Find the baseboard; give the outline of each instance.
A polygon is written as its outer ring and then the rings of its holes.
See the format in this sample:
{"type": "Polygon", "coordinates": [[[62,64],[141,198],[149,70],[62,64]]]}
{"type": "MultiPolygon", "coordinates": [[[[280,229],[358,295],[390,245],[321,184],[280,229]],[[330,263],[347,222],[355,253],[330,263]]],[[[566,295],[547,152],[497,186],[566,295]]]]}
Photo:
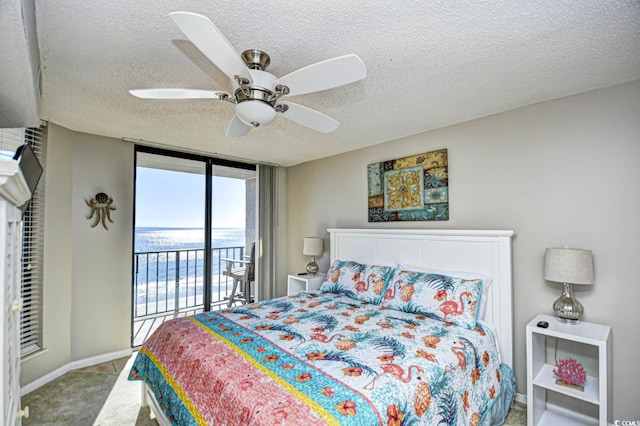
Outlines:
{"type": "Polygon", "coordinates": [[[60,377],[70,371],[110,361],[117,359],[126,357],[131,355],[133,351],[132,349],[126,349],[117,351],[71,362],[37,379],[22,387],[21,388],[21,397],[35,390],[60,377]]]}
{"type": "Polygon", "coordinates": [[[60,377],[69,371],[68,363],[67,364],[33,381],[26,385],[21,387],[20,392],[21,397],[60,377]]]}
{"type": "Polygon", "coordinates": [[[523,403],[521,404],[527,405],[527,395],[519,393],[516,393],[514,398],[516,402],[523,403]]]}
{"type": "Polygon", "coordinates": [[[105,354],[100,355],[84,359],[70,362],[68,365],[70,367],[69,371],[87,367],[105,362],[111,361],[115,359],[123,358],[131,355],[134,350],[130,349],[126,349],[105,354]]]}

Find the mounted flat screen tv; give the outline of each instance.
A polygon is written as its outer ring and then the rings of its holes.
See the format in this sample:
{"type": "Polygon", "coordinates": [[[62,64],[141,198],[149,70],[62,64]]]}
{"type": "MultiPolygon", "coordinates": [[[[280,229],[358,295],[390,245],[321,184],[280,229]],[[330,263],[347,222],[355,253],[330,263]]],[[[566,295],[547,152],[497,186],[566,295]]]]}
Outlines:
{"type": "MultiPolygon", "coordinates": [[[[43,173],[43,169],[30,144],[26,143],[18,148],[14,156],[14,160],[17,160],[32,196],[43,173]]],[[[29,201],[20,207],[23,215],[26,210],[29,201]]]]}

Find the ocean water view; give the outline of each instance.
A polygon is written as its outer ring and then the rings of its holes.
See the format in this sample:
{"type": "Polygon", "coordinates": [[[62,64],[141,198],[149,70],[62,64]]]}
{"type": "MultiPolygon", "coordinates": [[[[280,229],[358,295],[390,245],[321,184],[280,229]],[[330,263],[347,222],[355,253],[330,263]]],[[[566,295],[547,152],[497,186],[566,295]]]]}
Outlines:
{"type": "MultiPolygon", "coordinates": [[[[135,232],[135,252],[144,252],[174,250],[204,249],[204,228],[170,228],[148,227],[136,227],[135,232]]],[[[243,246],[245,239],[245,230],[242,228],[212,228],[212,247],[216,248],[234,246],[243,246]]]]}
{"type": "MultiPolygon", "coordinates": [[[[204,274],[204,228],[159,228],[141,227],[135,229],[134,252],[135,317],[188,309],[203,304],[204,274]]],[[[224,258],[241,259],[244,253],[245,233],[244,228],[214,228],[212,232],[212,300],[223,300],[230,292],[232,281],[220,273],[227,267],[224,258]]]]}

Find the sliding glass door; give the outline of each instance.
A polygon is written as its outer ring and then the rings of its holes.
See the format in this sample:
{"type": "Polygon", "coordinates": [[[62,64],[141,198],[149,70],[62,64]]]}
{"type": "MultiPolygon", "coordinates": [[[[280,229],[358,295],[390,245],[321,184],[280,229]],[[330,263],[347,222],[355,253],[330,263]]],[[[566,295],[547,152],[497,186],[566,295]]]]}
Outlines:
{"type": "Polygon", "coordinates": [[[238,285],[233,294],[233,277],[224,274],[229,269],[235,269],[237,274],[239,269],[246,268],[251,256],[251,249],[256,238],[255,229],[256,224],[255,183],[255,170],[240,169],[221,165],[214,165],[212,169],[211,184],[211,252],[212,256],[210,305],[212,309],[229,306],[230,302],[235,303],[235,296],[239,302],[250,300],[250,294],[244,294],[250,288],[245,288],[244,283],[238,285]]]}
{"type": "Polygon", "coordinates": [[[251,165],[139,147],[136,151],[135,220],[132,290],[132,346],[137,347],[163,322],[168,319],[226,306],[234,282],[222,273],[226,268],[226,259],[243,259],[253,238],[255,225],[249,223],[255,216],[255,202],[246,202],[252,191],[246,189],[255,181],[255,168],[251,165]]]}

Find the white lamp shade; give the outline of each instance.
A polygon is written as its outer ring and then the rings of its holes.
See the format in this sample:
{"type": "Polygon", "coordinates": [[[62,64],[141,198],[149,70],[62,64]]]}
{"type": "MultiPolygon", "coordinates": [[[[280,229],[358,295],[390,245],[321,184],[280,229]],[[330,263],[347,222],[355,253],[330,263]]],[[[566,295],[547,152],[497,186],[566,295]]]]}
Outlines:
{"type": "Polygon", "coordinates": [[[590,250],[559,248],[547,248],[545,252],[544,265],[544,280],[574,284],[584,284],[589,285],[594,283],[594,272],[592,252],[590,250]]]}
{"type": "Polygon", "coordinates": [[[323,241],[321,238],[313,237],[305,237],[303,247],[303,254],[311,256],[318,256],[322,255],[323,251],[323,241]]]}

